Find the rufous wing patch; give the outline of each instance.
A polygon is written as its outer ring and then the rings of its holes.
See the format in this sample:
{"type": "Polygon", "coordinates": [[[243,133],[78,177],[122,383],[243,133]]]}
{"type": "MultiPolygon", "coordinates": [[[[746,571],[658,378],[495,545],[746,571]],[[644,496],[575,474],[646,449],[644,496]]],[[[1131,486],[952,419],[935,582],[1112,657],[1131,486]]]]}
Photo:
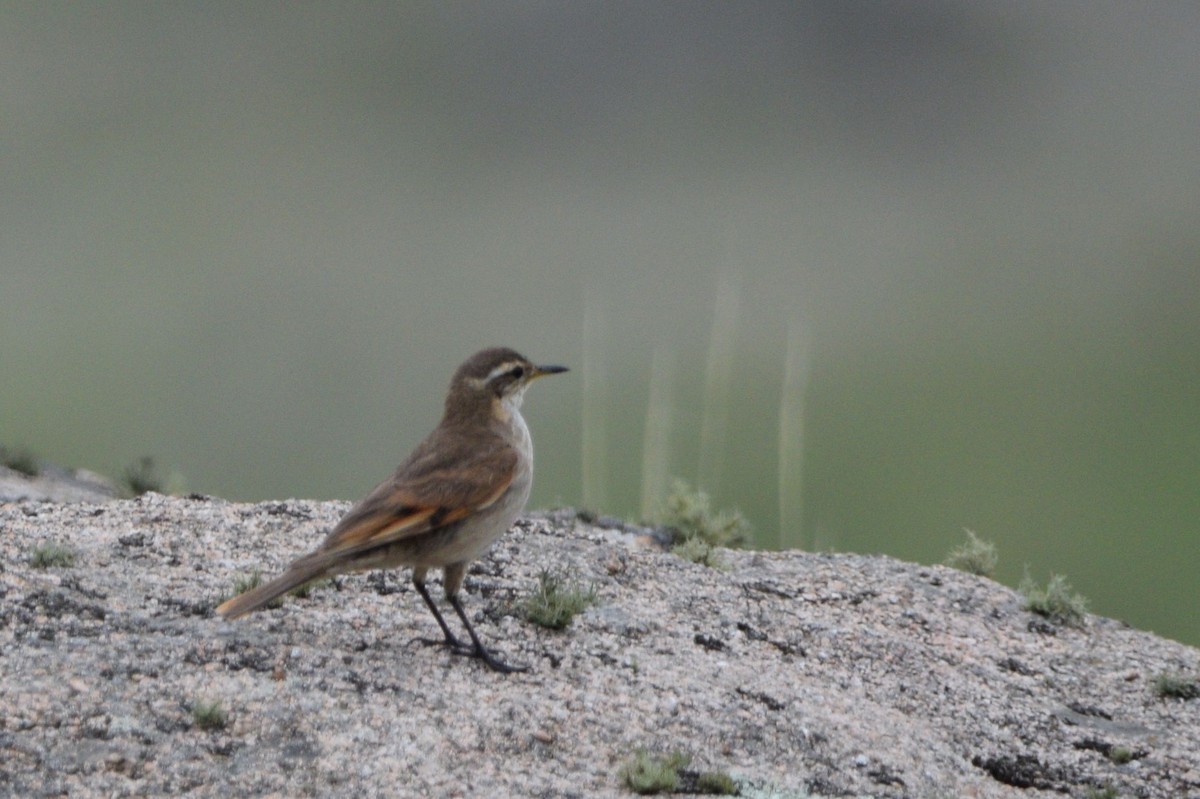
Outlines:
{"type": "Polygon", "coordinates": [[[404,475],[381,485],[356,508],[351,510],[322,546],[323,553],[348,553],[362,552],[383,546],[461,521],[495,503],[508,490],[516,473],[516,454],[510,450],[491,458],[481,469],[437,469],[425,471],[420,477],[404,475]]]}
{"type": "Polygon", "coordinates": [[[417,508],[405,507],[395,514],[384,511],[380,511],[366,516],[340,531],[326,543],[325,550],[360,550],[370,548],[383,543],[421,532],[429,527],[427,521],[437,512],[437,508],[417,508]]]}

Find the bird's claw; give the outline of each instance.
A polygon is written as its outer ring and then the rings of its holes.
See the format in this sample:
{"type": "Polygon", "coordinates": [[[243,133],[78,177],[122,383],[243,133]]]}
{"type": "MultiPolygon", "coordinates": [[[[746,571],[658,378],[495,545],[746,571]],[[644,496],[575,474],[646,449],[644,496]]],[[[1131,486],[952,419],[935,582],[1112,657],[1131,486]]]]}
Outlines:
{"type": "Polygon", "coordinates": [[[507,663],[501,660],[485,648],[479,647],[472,643],[464,642],[451,636],[443,639],[436,639],[419,637],[411,639],[425,646],[446,646],[453,655],[479,659],[492,670],[501,673],[515,673],[528,671],[528,665],[515,665],[507,663]]]}

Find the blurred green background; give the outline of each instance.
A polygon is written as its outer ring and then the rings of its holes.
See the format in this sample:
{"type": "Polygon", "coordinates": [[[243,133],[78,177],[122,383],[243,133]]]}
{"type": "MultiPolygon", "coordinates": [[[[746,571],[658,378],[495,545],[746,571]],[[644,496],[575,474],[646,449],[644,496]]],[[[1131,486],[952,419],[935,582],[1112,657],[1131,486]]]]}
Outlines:
{"type": "Polygon", "coordinates": [[[198,3],[4,4],[0,43],[0,443],[113,475],[144,453],[185,477],[187,489],[235,499],[361,497],[436,423],[449,374],[475,348],[502,343],[574,371],[531,390],[525,406],[539,451],[533,506],[575,504],[634,519],[653,509],[673,474],[702,484],[720,507],[737,506],[755,523],[759,545],[877,552],[935,563],[971,529],[999,546],[1003,582],[1064,572],[1096,611],[1198,645],[1197,568],[1200,557],[1200,7],[1195,3],[825,3],[202,4],[198,3]]]}

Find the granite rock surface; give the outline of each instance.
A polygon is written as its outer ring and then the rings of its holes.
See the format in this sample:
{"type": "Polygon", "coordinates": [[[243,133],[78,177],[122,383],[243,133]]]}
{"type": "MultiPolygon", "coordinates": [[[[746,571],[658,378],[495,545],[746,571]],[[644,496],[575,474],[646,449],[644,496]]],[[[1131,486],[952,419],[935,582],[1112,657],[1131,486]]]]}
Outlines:
{"type": "Polygon", "coordinates": [[[725,551],[726,572],[696,565],[647,545],[634,527],[589,525],[567,510],[523,518],[469,573],[464,601],[481,635],[508,659],[529,664],[529,673],[502,675],[419,639],[438,633],[404,571],[347,576],[234,623],[212,613],[238,580],[258,571],[269,577],[318,543],[348,504],[294,500],[250,504],[149,494],[137,499],[73,504],[25,500],[0,503],[0,796],[611,797],[631,795],[616,774],[638,748],[691,755],[685,778],[710,769],[733,775],[746,796],[1001,797],[1141,797],[1200,797],[1200,700],[1162,699],[1152,690],[1156,674],[1200,672],[1200,651],[1093,615],[1082,628],[1057,627],[1024,610],[1018,593],[995,582],[949,569],[861,555],[725,551]],[[521,612],[543,569],[595,587],[599,601],[560,632],[536,627],[521,612]],[[72,550],[73,566],[34,567],[31,553],[49,543],[72,550]],[[202,707],[219,706],[225,721],[205,728],[202,707]]]}

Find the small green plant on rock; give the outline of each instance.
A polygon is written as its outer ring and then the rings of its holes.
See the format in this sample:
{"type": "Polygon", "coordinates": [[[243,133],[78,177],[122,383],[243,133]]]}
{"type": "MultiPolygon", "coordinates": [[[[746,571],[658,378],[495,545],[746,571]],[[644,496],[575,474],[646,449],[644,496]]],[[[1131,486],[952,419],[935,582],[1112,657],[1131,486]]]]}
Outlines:
{"type": "Polygon", "coordinates": [[[560,630],[568,626],[575,616],[596,602],[597,598],[594,586],[583,587],[568,580],[566,576],[544,570],[539,573],[539,584],[537,589],[525,603],[525,615],[531,622],[550,629],[560,630]]]}
{"type": "Polygon", "coordinates": [[[1106,753],[1106,757],[1115,764],[1121,765],[1131,762],[1135,757],[1135,752],[1127,747],[1121,746],[1114,746],[1106,753]]]}
{"type": "Polygon", "coordinates": [[[697,779],[697,791],[702,794],[735,796],[739,794],[739,789],[735,780],[727,772],[702,772],[697,779]]]}
{"type": "MultiPolygon", "coordinates": [[[[228,599],[234,597],[259,587],[263,584],[263,578],[261,572],[255,571],[247,576],[238,577],[234,583],[232,595],[223,598],[228,599]]],[[[278,597],[267,604],[266,607],[272,609],[281,607],[283,603],[282,597],[278,597]]],[[[304,587],[300,586],[297,590],[304,587]]]]}
{"type": "Polygon", "coordinates": [[[980,576],[991,577],[997,565],[998,559],[995,544],[981,539],[972,530],[963,528],[968,540],[951,551],[944,562],[950,567],[980,576]]]}
{"type": "Polygon", "coordinates": [[[202,730],[216,730],[223,729],[227,723],[227,715],[218,701],[197,701],[191,706],[193,725],[202,730]]]}
{"type": "Polygon", "coordinates": [[[69,568],[74,566],[76,556],[74,551],[62,545],[50,542],[37,546],[30,555],[30,565],[39,569],[56,568],[54,567],[69,568]]]}
{"type": "Polygon", "coordinates": [[[234,583],[233,596],[236,596],[261,586],[263,582],[262,574],[258,571],[255,571],[249,575],[236,578],[234,583]]]}
{"type": "Polygon", "coordinates": [[[640,749],[620,768],[619,775],[624,785],[636,793],[644,795],[674,792],[679,784],[679,771],[688,765],[690,757],[678,751],[665,756],[654,756],[644,749],[640,749]]]}
{"type": "Polygon", "coordinates": [[[1046,587],[1040,588],[1026,572],[1018,588],[1025,597],[1025,609],[1045,617],[1055,624],[1073,627],[1082,627],[1085,621],[1087,601],[1082,595],[1072,592],[1071,587],[1064,575],[1052,575],[1046,587]]]}
{"type": "Polygon", "coordinates": [[[729,566],[714,547],[699,538],[689,538],[680,543],[673,546],[670,552],[686,560],[719,570],[727,570],[729,566]]]}
{"type": "Polygon", "coordinates": [[[676,543],[691,538],[697,538],[711,545],[735,548],[743,546],[749,539],[751,527],[739,510],[712,512],[710,497],[705,491],[693,488],[683,479],[675,479],[672,492],[665,500],[661,523],[672,530],[676,543]]]}
{"type": "Polygon", "coordinates": [[[715,568],[724,568],[724,564],[713,550],[717,547],[741,547],[749,540],[751,528],[744,516],[737,510],[713,512],[710,497],[704,491],[692,488],[686,481],[675,479],[671,495],[666,498],[659,521],[671,534],[672,552],[686,559],[715,568]]]}
{"type": "Polygon", "coordinates": [[[1193,680],[1179,673],[1165,672],[1157,675],[1154,680],[1154,691],[1159,698],[1175,698],[1185,700],[1200,698],[1200,680],[1193,680]]]}

